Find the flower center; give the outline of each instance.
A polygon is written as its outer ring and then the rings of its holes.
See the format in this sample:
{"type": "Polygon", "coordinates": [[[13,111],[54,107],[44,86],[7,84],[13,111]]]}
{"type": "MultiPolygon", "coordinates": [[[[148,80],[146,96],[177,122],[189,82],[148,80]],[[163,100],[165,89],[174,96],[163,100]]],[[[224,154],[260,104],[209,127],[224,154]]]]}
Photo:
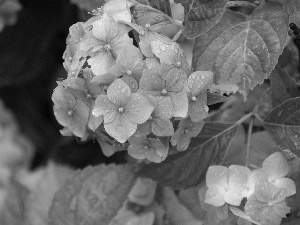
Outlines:
{"type": "Polygon", "coordinates": [[[111,46],[108,44],[107,43],[104,47],[105,51],[107,51],[111,49],[111,46]]]}
{"type": "Polygon", "coordinates": [[[189,131],[189,129],[185,129],[184,132],[184,133],[188,133],[189,131]]]}
{"type": "Polygon", "coordinates": [[[74,115],[73,114],[73,110],[70,110],[70,112],[69,110],[67,114],[70,116],[74,115]]]}
{"type": "Polygon", "coordinates": [[[165,89],[164,89],[160,92],[164,95],[167,94],[167,90],[165,89]]]}
{"type": "Polygon", "coordinates": [[[149,148],[148,145],[144,145],[143,149],[144,148],[146,150],[149,148]]]}
{"type": "Polygon", "coordinates": [[[149,24],[145,24],[145,26],[148,30],[149,29],[151,25],[149,24]]]}
{"type": "Polygon", "coordinates": [[[121,113],[124,111],[123,107],[121,107],[117,110],[121,113]]]}
{"type": "Polygon", "coordinates": [[[127,70],[127,75],[132,75],[132,71],[131,70],[127,70]]]}
{"type": "Polygon", "coordinates": [[[176,64],[176,67],[181,67],[182,64],[179,60],[176,64]]]}
{"type": "Polygon", "coordinates": [[[86,98],[91,98],[93,96],[91,94],[87,93],[86,98]]]}

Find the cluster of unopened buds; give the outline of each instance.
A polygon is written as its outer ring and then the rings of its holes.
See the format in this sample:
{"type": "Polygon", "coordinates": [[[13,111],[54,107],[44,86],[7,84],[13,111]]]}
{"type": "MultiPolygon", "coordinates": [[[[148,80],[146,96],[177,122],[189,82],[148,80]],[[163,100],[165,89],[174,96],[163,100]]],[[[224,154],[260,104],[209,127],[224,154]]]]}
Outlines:
{"type": "Polygon", "coordinates": [[[228,168],[223,166],[213,166],[209,167],[206,177],[206,184],[208,188],[205,194],[205,198],[204,202],[215,207],[223,207],[227,204],[231,205],[230,209],[232,213],[255,224],[268,225],[280,224],[282,219],[291,211],[284,200],[288,197],[294,195],[296,192],[296,187],[294,181],[285,177],[289,173],[290,167],[289,163],[280,152],[276,152],[265,159],[260,169],[256,169],[252,171],[247,167],[236,165],[232,165],[228,168]],[[245,206],[243,200],[246,200],[245,206]]]}

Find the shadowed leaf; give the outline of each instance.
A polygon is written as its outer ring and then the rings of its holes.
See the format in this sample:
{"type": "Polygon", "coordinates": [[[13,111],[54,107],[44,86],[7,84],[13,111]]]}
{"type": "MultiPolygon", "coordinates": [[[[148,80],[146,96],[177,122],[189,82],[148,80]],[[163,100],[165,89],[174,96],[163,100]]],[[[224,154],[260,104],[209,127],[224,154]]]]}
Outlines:
{"type": "Polygon", "coordinates": [[[247,17],[239,13],[227,10],[220,21],[210,30],[205,34],[196,38],[193,53],[193,68],[204,71],[209,70],[214,73],[214,84],[221,86],[232,85],[236,85],[239,92],[246,96],[249,90],[251,90],[258,84],[262,83],[269,75],[274,68],[283,49],[286,44],[289,18],[287,8],[279,3],[273,2],[269,2],[261,6],[256,9],[251,16],[247,17]]]}
{"type": "Polygon", "coordinates": [[[58,191],[53,200],[49,213],[49,225],[79,225],[83,224],[98,225],[107,225],[117,214],[127,199],[127,196],[131,189],[134,183],[134,176],[130,166],[117,166],[113,165],[109,166],[102,165],[95,167],[89,167],[78,173],[74,177],[67,181],[65,185],[58,191]]]}
{"type": "Polygon", "coordinates": [[[188,149],[183,152],[178,153],[174,155],[168,156],[164,162],[159,164],[152,164],[144,165],[142,169],[138,173],[139,175],[151,178],[164,185],[169,186],[175,189],[184,189],[198,185],[205,180],[205,175],[207,170],[210,165],[219,164],[221,163],[234,136],[235,136],[238,126],[238,124],[225,124],[213,122],[207,122],[198,136],[192,139],[188,149]]]}
{"type": "Polygon", "coordinates": [[[210,29],[220,20],[222,16],[226,9],[226,4],[228,0],[175,0],[176,3],[180,3],[183,5],[184,9],[185,18],[184,22],[185,26],[183,31],[183,35],[188,38],[194,38],[206,33],[210,29]]]}
{"type": "Polygon", "coordinates": [[[284,150],[288,149],[291,153],[295,155],[300,156],[300,97],[296,97],[298,98],[289,99],[284,102],[280,105],[275,108],[265,120],[265,127],[268,132],[276,143],[278,145],[284,150]]]}
{"type": "Polygon", "coordinates": [[[172,15],[170,4],[169,0],[135,0],[141,4],[142,4],[148,5],[156,9],[161,11],[171,17],[172,15]]]}

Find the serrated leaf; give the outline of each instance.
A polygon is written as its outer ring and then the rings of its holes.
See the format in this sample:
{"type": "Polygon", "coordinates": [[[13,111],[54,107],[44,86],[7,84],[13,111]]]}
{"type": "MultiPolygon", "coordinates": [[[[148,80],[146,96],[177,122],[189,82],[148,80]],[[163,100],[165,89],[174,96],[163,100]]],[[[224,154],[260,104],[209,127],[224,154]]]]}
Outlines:
{"type": "Polygon", "coordinates": [[[289,99],[284,102],[280,105],[275,108],[265,120],[265,127],[268,132],[279,147],[284,150],[287,149],[299,157],[300,155],[300,119],[299,121],[300,115],[300,97],[296,97],[298,98],[289,99]]]}
{"type": "Polygon", "coordinates": [[[151,178],[164,185],[169,186],[175,189],[184,189],[198,185],[205,180],[205,175],[209,165],[217,164],[221,163],[233,138],[236,133],[238,126],[237,124],[225,124],[213,122],[207,122],[198,136],[193,138],[187,150],[167,157],[167,158],[163,163],[157,164],[152,164],[144,165],[142,169],[138,173],[139,175],[151,178]]]}
{"type": "Polygon", "coordinates": [[[49,225],[79,225],[83,224],[98,225],[107,225],[117,214],[117,213],[127,199],[127,196],[135,181],[131,166],[122,165],[118,166],[114,165],[107,166],[101,165],[96,167],[89,167],[78,173],[74,177],[67,181],[65,185],[56,193],[49,212],[49,225]]]}
{"type": "Polygon", "coordinates": [[[156,9],[161,11],[171,17],[172,15],[170,4],[169,0],[135,0],[138,2],[142,4],[148,5],[156,9]]]}
{"type": "Polygon", "coordinates": [[[274,68],[282,51],[286,44],[289,18],[287,8],[281,4],[276,2],[269,2],[256,8],[251,16],[247,17],[239,13],[227,10],[220,21],[210,30],[206,34],[196,38],[193,53],[193,67],[197,70],[211,70],[214,74],[214,85],[236,85],[239,92],[246,96],[249,90],[251,90],[258,84],[262,83],[269,75],[274,68]]]}
{"type": "Polygon", "coordinates": [[[183,31],[183,35],[188,38],[192,38],[197,37],[205,33],[215,25],[221,18],[226,8],[226,4],[228,0],[175,0],[175,3],[180,3],[184,6],[185,20],[184,19],[185,26],[183,31]]]}

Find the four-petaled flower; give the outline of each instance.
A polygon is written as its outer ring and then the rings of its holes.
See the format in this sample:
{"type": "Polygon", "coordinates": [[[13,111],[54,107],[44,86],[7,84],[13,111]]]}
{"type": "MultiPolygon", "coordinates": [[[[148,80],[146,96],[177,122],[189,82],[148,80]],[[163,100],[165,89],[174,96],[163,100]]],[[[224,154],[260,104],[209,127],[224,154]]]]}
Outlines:
{"type": "Polygon", "coordinates": [[[247,183],[248,177],[251,172],[249,168],[237,165],[232,165],[228,168],[223,166],[210,166],[207,172],[206,177],[206,184],[209,189],[207,191],[205,197],[205,203],[207,203],[217,207],[224,205],[226,203],[237,206],[239,206],[242,200],[247,194],[247,183]]]}
{"type": "Polygon", "coordinates": [[[290,212],[290,209],[283,200],[287,197],[284,189],[280,189],[276,187],[271,183],[267,181],[259,180],[256,184],[255,190],[254,194],[249,197],[245,206],[245,213],[249,216],[254,220],[259,221],[263,225],[280,225],[282,218],[286,218],[286,214],[290,212]]]}
{"type": "Polygon", "coordinates": [[[79,137],[84,137],[86,130],[86,125],[88,124],[89,114],[89,109],[87,105],[81,100],[77,99],[62,86],[58,86],[54,91],[52,96],[52,100],[54,103],[54,114],[57,120],[61,125],[69,128],[73,134],[79,137]]]}
{"type": "Polygon", "coordinates": [[[186,117],[188,110],[188,99],[186,93],[186,80],[182,79],[178,80],[174,83],[169,82],[169,80],[164,80],[158,73],[157,69],[151,68],[153,69],[145,69],[142,76],[139,86],[139,92],[146,94],[150,94],[153,96],[158,96],[158,104],[160,107],[164,107],[164,111],[165,111],[169,114],[170,111],[173,111],[173,117],[186,117]]]}
{"type": "Polygon", "coordinates": [[[174,135],[172,136],[170,141],[173,146],[177,145],[177,150],[179,151],[183,151],[187,149],[191,140],[191,138],[196,137],[201,131],[203,127],[204,123],[203,121],[200,121],[196,123],[191,121],[190,118],[188,118],[179,122],[178,128],[174,135]]]}
{"type": "Polygon", "coordinates": [[[95,107],[93,110],[93,115],[97,116],[104,115],[104,127],[107,133],[118,141],[122,143],[126,142],[128,138],[134,134],[137,128],[137,124],[141,124],[148,120],[154,108],[147,99],[147,98],[138,93],[131,93],[130,89],[126,83],[120,79],[116,79],[107,89],[107,95],[99,95],[95,102],[95,107]]]}
{"type": "Polygon", "coordinates": [[[166,158],[168,154],[168,147],[164,146],[160,140],[155,138],[148,138],[144,136],[140,137],[136,137],[132,136],[128,140],[130,144],[128,148],[128,154],[133,157],[137,159],[145,159],[145,158],[152,162],[159,163],[166,159],[166,158]]]}
{"type": "Polygon", "coordinates": [[[92,26],[93,26],[92,30],[87,32],[83,38],[80,44],[80,49],[89,53],[90,59],[88,59],[88,63],[91,67],[93,73],[97,76],[108,72],[108,71],[115,63],[116,59],[123,47],[133,44],[132,40],[128,35],[128,28],[124,25],[118,23],[108,14],[104,13],[101,19],[95,21],[92,26]]]}

